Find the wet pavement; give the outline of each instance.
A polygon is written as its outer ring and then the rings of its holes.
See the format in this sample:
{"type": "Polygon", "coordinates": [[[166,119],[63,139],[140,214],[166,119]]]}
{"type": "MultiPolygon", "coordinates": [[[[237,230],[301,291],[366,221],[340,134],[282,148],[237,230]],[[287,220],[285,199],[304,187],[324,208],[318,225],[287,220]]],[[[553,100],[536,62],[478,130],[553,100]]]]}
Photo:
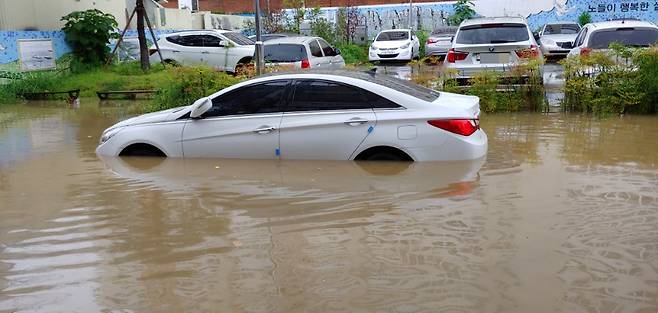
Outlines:
{"type": "Polygon", "coordinates": [[[658,142],[652,134],[658,133],[658,117],[629,116],[605,119],[563,114],[485,114],[481,125],[491,138],[488,159],[469,162],[395,164],[389,163],[112,158],[100,159],[93,153],[102,129],[131,114],[129,102],[98,104],[96,100],[82,99],[79,109],[72,109],[61,103],[33,103],[0,108],[0,312],[647,312],[658,312],[658,142]]]}

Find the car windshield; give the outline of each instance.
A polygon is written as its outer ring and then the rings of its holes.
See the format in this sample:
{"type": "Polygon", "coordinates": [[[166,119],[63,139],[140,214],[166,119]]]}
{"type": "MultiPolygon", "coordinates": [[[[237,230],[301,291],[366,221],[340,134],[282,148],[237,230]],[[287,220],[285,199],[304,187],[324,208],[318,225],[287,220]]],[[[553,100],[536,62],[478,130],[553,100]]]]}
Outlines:
{"type": "Polygon", "coordinates": [[[486,44],[505,43],[520,42],[529,40],[529,33],[526,25],[513,23],[505,23],[501,24],[485,24],[466,26],[460,29],[457,35],[456,43],[461,44],[486,44]]]}
{"type": "Polygon", "coordinates": [[[555,24],[551,25],[547,25],[544,30],[543,34],[546,35],[573,34],[577,34],[580,30],[580,27],[576,24],[555,24]]]}
{"type": "Polygon", "coordinates": [[[270,44],[264,46],[264,60],[268,62],[298,62],[308,58],[307,57],[306,50],[303,45],[297,44],[270,44]]]}
{"type": "Polygon", "coordinates": [[[409,39],[409,32],[407,31],[393,31],[389,32],[384,32],[380,33],[376,40],[377,41],[390,41],[405,40],[409,39]]]}
{"type": "Polygon", "coordinates": [[[648,28],[619,28],[617,29],[601,30],[592,33],[589,42],[588,47],[595,49],[607,49],[611,43],[619,43],[626,46],[639,47],[648,47],[658,42],[658,29],[648,28]]]}
{"type": "Polygon", "coordinates": [[[226,32],[221,34],[236,44],[241,45],[254,45],[254,41],[243,35],[239,33],[233,32],[226,32]]]}

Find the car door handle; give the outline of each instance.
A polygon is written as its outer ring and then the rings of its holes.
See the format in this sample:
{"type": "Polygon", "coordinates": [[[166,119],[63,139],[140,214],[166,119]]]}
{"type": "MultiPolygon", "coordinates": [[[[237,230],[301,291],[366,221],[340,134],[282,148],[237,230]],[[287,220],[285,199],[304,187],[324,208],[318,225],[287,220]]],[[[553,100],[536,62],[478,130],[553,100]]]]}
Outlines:
{"type": "Polygon", "coordinates": [[[172,50],[173,53],[180,53],[180,51],[178,50],[172,50]]]}
{"type": "Polygon", "coordinates": [[[204,51],[200,53],[204,54],[210,54],[210,52],[208,51],[204,51]]]}
{"type": "Polygon", "coordinates": [[[275,127],[267,126],[263,126],[253,131],[255,133],[262,134],[266,134],[275,131],[276,129],[275,127]]]}
{"type": "Polygon", "coordinates": [[[368,120],[360,118],[354,118],[344,122],[344,124],[351,126],[358,126],[369,122],[368,120]]]}

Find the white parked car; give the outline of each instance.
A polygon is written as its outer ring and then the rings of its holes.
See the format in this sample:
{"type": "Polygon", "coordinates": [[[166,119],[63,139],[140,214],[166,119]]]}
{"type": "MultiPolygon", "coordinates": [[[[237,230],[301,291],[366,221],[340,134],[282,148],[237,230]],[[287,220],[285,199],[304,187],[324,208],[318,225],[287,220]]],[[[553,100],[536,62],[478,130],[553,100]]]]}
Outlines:
{"type": "Polygon", "coordinates": [[[470,19],[462,22],[457,31],[453,44],[446,57],[444,67],[458,72],[457,77],[458,81],[466,81],[471,78],[477,73],[483,71],[509,72],[513,68],[519,65],[525,59],[543,59],[543,56],[525,19],[521,17],[495,17],[493,18],[480,18],[470,19]]]}
{"type": "MultiPolygon", "coordinates": [[[[223,30],[201,30],[197,31],[180,32],[164,35],[157,41],[163,58],[165,62],[169,63],[185,65],[193,65],[204,64],[222,70],[229,72],[234,72],[239,71],[240,67],[247,66],[252,61],[255,50],[254,42],[240,33],[223,30]]],[[[153,63],[160,63],[160,58],[154,45],[150,52],[150,61],[153,63]]]]}
{"type": "Polygon", "coordinates": [[[572,22],[559,22],[553,23],[546,24],[538,34],[541,50],[545,57],[560,56],[565,56],[569,53],[571,46],[580,30],[580,26],[576,23],[572,22]]]}
{"type": "Polygon", "coordinates": [[[658,26],[649,22],[634,20],[616,20],[611,21],[592,23],[583,26],[575,40],[573,49],[569,52],[569,56],[582,55],[587,55],[593,51],[608,50],[610,43],[619,43],[627,46],[636,47],[649,47],[654,44],[658,43],[658,26]]]}
{"type": "Polygon", "coordinates": [[[339,49],[333,47],[323,39],[319,37],[314,37],[298,36],[296,37],[287,37],[268,40],[264,45],[264,59],[267,65],[291,66],[296,68],[307,69],[309,68],[314,69],[338,69],[345,66],[345,62],[339,49]]]}
{"type": "Polygon", "coordinates": [[[400,61],[398,60],[408,61],[419,57],[420,46],[418,37],[409,29],[394,29],[382,31],[378,34],[369,48],[369,61],[400,61]]]}
{"type": "Polygon", "coordinates": [[[96,152],[105,156],[128,156],[141,155],[194,158],[201,157],[263,159],[377,160],[433,161],[438,160],[465,160],[483,158],[487,151],[487,136],[479,126],[480,107],[478,97],[438,92],[384,75],[367,72],[334,71],[330,72],[306,72],[265,76],[240,83],[198,100],[192,105],[143,115],[120,122],[104,131],[96,152]]]}

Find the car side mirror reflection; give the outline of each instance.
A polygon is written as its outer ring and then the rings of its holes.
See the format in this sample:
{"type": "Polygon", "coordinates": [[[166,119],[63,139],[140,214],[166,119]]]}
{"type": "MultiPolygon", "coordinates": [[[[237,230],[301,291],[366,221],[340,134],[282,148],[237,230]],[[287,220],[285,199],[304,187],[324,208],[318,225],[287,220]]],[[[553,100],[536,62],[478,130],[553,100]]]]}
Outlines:
{"type": "Polygon", "coordinates": [[[227,47],[229,46],[229,42],[225,40],[221,40],[219,43],[219,46],[222,47],[227,47]]]}
{"type": "Polygon", "coordinates": [[[341,54],[341,50],[339,48],[335,48],[334,50],[336,55],[340,55],[341,54]]]}
{"type": "Polygon", "coordinates": [[[203,114],[212,108],[213,104],[211,99],[207,97],[198,100],[193,103],[191,108],[190,117],[194,119],[200,118],[203,114]]]}
{"type": "Polygon", "coordinates": [[[534,33],[533,34],[533,38],[534,36],[535,40],[539,40],[541,36],[540,37],[540,33],[536,32],[534,33]]]}

